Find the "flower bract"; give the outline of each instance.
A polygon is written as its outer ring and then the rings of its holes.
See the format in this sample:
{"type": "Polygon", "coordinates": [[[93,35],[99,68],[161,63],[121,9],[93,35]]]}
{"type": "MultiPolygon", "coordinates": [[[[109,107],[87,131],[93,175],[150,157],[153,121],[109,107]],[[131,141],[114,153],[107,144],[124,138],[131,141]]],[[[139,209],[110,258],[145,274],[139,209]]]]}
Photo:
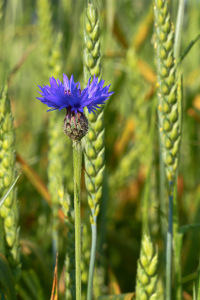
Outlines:
{"type": "Polygon", "coordinates": [[[105,81],[101,80],[99,83],[97,78],[94,75],[92,83],[90,77],[86,88],[82,90],[79,82],[75,83],[72,75],[69,81],[68,77],[63,73],[63,84],[58,78],[57,80],[53,77],[49,78],[50,86],[44,85],[43,87],[39,86],[40,90],[41,97],[37,97],[40,101],[50,107],[49,111],[66,108],[67,110],[75,113],[75,114],[79,112],[83,113],[84,107],[88,108],[89,113],[94,112],[100,107],[98,106],[102,104],[114,93],[109,91],[110,85],[103,87],[105,81]]]}

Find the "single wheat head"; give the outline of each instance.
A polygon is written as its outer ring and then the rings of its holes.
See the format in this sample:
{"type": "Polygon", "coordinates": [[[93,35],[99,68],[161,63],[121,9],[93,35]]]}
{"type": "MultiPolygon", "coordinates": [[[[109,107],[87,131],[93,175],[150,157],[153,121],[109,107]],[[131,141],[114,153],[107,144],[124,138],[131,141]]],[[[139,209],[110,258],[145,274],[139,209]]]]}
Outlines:
{"type": "Polygon", "coordinates": [[[158,95],[159,99],[158,112],[159,117],[160,135],[162,146],[163,160],[165,164],[167,178],[169,183],[173,183],[177,168],[180,139],[180,131],[179,120],[180,116],[178,107],[177,90],[177,86],[176,63],[174,57],[174,29],[171,22],[166,0],[155,0],[154,8],[156,39],[155,45],[157,65],[158,95]]]}
{"type": "Polygon", "coordinates": [[[149,234],[144,234],[142,241],[140,255],[140,259],[139,257],[137,268],[136,289],[136,300],[154,300],[158,299],[156,290],[157,278],[158,256],[157,250],[155,248],[152,242],[151,241],[149,234]]]}
{"type": "MultiPolygon", "coordinates": [[[[90,218],[91,224],[95,223],[96,216],[98,215],[99,208],[98,204],[100,200],[102,195],[102,191],[103,177],[105,167],[104,156],[105,151],[104,142],[104,124],[103,120],[104,108],[102,107],[96,114],[85,112],[89,122],[89,131],[86,136],[85,155],[85,180],[87,189],[89,194],[88,199],[89,205],[92,213],[90,218]]],[[[85,84],[89,78],[94,76],[94,75],[100,79],[101,77],[101,63],[100,44],[99,23],[98,14],[92,3],[89,3],[86,9],[85,19],[84,36],[85,43],[84,48],[84,76],[85,84]]]]}
{"type": "MultiPolygon", "coordinates": [[[[11,111],[10,102],[8,95],[7,85],[5,85],[2,93],[0,97],[0,197],[2,197],[7,191],[16,178],[15,155],[15,137],[13,125],[13,119],[11,111]]],[[[10,265],[14,271],[14,275],[16,280],[19,278],[20,272],[19,241],[19,235],[18,218],[19,220],[18,205],[16,195],[16,189],[14,188],[9,195],[0,209],[0,216],[4,222],[5,239],[6,249],[6,256],[8,260],[10,265]]]]}

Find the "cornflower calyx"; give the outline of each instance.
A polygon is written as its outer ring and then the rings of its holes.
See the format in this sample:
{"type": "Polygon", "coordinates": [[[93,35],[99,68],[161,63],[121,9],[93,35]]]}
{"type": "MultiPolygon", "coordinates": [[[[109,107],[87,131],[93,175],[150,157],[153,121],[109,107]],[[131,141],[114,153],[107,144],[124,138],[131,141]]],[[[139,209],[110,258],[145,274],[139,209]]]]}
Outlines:
{"type": "Polygon", "coordinates": [[[99,105],[104,104],[105,101],[109,99],[113,92],[109,92],[110,85],[103,87],[105,81],[101,80],[99,83],[97,78],[94,75],[92,83],[90,78],[85,89],[81,90],[80,84],[79,82],[75,83],[72,75],[70,79],[63,73],[63,84],[58,78],[57,80],[53,77],[49,78],[50,86],[44,85],[43,87],[39,86],[40,90],[41,97],[35,97],[43,103],[50,107],[49,111],[66,108],[67,112],[64,122],[64,132],[71,138],[75,140],[79,140],[87,134],[88,128],[88,121],[84,114],[84,107],[87,107],[89,113],[95,113],[99,107],[99,105]]]}
{"type": "Polygon", "coordinates": [[[66,116],[64,120],[64,125],[63,129],[65,134],[71,138],[73,140],[80,140],[87,134],[88,130],[88,121],[84,114],[85,113],[80,112],[74,113],[74,111],[69,111],[71,110],[67,111],[66,116]]]}

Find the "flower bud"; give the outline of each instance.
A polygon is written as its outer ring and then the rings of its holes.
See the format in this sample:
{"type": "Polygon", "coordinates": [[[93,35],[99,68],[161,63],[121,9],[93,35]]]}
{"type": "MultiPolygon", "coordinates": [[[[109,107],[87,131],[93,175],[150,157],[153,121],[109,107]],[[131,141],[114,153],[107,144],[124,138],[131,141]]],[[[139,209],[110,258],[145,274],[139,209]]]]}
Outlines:
{"type": "Polygon", "coordinates": [[[88,121],[84,114],[85,113],[77,112],[79,113],[75,113],[72,111],[67,110],[67,112],[66,116],[64,120],[64,133],[68,136],[73,140],[80,140],[87,134],[88,130],[88,121]]]}

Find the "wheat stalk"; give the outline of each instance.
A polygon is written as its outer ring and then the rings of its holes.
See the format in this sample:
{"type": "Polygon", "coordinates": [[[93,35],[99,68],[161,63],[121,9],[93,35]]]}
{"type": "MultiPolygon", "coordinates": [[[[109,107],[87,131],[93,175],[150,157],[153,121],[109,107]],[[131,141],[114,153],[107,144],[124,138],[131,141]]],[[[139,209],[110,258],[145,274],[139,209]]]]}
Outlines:
{"type": "MultiPolygon", "coordinates": [[[[92,286],[93,282],[97,234],[97,218],[99,211],[99,205],[102,195],[102,188],[105,165],[104,156],[105,151],[104,140],[104,106],[95,114],[86,112],[86,115],[89,121],[89,131],[86,136],[85,155],[85,180],[88,193],[88,201],[91,212],[90,220],[92,232],[92,240],[90,264],[89,272],[87,300],[92,299],[92,286]]],[[[84,49],[84,78],[85,84],[87,83],[89,78],[95,76],[101,79],[101,62],[100,43],[99,20],[97,11],[92,3],[88,3],[86,8],[84,30],[84,42],[85,40],[84,49]]]]}
{"type": "Polygon", "coordinates": [[[170,19],[170,16],[166,0],[155,0],[154,11],[156,35],[156,43],[155,45],[156,51],[157,69],[158,93],[159,102],[158,111],[160,131],[160,138],[162,146],[162,156],[165,167],[166,175],[168,182],[169,209],[168,216],[168,226],[166,250],[166,299],[171,299],[172,295],[171,289],[172,285],[171,279],[172,275],[172,254],[173,232],[173,200],[174,188],[176,184],[176,179],[180,141],[180,122],[179,105],[177,97],[177,69],[174,57],[174,29],[170,19]]]}
{"type": "Polygon", "coordinates": [[[174,29],[170,19],[170,17],[167,6],[167,1],[160,0],[156,0],[154,8],[155,18],[156,37],[157,37],[155,46],[156,50],[157,68],[158,91],[159,103],[158,110],[160,130],[160,135],[162,143],[163,158],[165,165],[167,178],[170,184],[174,181],[177,169],[180,138],[179,115],[177,96],[177,87],[176,66],[174,58],[174,29]]]}

